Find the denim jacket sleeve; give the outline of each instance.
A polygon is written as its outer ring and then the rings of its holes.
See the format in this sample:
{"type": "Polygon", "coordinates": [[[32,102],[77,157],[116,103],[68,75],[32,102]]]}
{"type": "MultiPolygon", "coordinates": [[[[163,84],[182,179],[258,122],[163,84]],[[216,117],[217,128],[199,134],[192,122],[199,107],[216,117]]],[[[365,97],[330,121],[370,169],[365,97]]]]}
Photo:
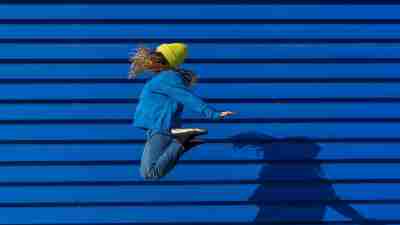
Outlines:
{"type": "Polygon", "coordinates": [[[189,109],[194,111],[203,115],[209,119],[216,120],[220,119],[220,113],[212,107],[203,101],[200,97],[193,93],[192,93],[190,89],[184,85],[183,80],[177,76],[170,76],[163,80],[162,84],[158,85],[155,91],[165,94],[179,102],[189,109]]]}

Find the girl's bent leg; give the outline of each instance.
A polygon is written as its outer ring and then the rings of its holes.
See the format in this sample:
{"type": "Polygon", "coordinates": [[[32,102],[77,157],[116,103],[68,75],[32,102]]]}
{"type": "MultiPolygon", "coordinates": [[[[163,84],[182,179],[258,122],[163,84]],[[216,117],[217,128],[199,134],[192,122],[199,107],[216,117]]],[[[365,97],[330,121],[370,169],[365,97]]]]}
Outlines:
{"type": "Polygon", "coordinates": [[[166,175],[169,171],[175,167],[180,155],[182,149],[182,145],[176,141],[174,137],[169,135],[158,133],[148,136],[148,139],[145,145],[141,160],[141,164],[140,168],[141,176],[147,179],[158,179],[166,175]]]}

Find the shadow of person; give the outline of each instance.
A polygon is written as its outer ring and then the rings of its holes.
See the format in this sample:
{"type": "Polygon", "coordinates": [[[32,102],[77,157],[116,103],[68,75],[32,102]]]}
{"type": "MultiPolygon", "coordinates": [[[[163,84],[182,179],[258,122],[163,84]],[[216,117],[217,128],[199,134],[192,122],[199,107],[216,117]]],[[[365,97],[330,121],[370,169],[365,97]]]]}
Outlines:
{"type": "Polygon", "coordinates": [[[345,217],[349,218],[356,224],[362,224],[376,220],[368,220],[347,203],[341,202],[329,180],[325,178],[320,164],[315,159],[321,150],[320,146],[309,139],[304,137],[297,137],[280,139],[258,132],[250,132],[240,133],[231,137],[231,141],[235,148],[242,148],[246,146],[253,146],[262,159],[267,160],[301,160],[308,162],[269,163],[265,163],[259,173],[258,178],[262,182],[250,197],[248,201],[254,201],[259,210],[254,222],[279,221],[295,221],[324,222],[324,216],[329,206],[345,217]],[[291,203],[285,204],[289,201],[313,201],[313,205],[308,203],[295,205],[291,203]],[[304,182],[276,182],[286,180],[306,181],[304,182]],[[319,180],[316,182],[307,182],[307,180],[319,180]],[[325,201],[334,201],[333,203],[325,201]]]}

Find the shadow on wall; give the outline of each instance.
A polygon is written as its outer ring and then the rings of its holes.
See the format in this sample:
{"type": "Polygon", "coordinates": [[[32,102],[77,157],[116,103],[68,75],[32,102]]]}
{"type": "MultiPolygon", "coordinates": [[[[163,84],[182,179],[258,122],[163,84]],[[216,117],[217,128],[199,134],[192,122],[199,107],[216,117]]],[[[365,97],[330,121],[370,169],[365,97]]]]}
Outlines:
{"type": "Polygon", "coordinates": [[[323,222],[325,213],[328,206],[357,224],[363,224],[377,220],[368,220],[348,204],[341,202],[329,180],[325,178],[320,164],[311,160],[315,159],[321,150],[319,145],[304,137],[298,137],[284,139],[280,139],[258,132],[247,132],[245,133],[240,133],[231,137],[231,141],[235,148],[242,148],[246,146],[255,147],[257,152],[261,154],[264,160],[307,160],[311,163],[301,163],[297,164],[289,163],[274,163],[264,164],[259,174],[258,179],[264,181],[249,198],[249,201],[255,201],[259,210],[254,222],[269,221],[306,221],[323,222]],[[294,201],[296,200],[305,200],[318,201],[323,200],[334,201],[334,204],[325,204],[321,202],[317,204],[303,204],[299,205],[287,204],[261,204],[262,202],[277,201],[294,201]],[[317,179],[324,182],[310,183],[301,183],[291,184],[268,182],[270,180],[313,180],[317,179]]]}

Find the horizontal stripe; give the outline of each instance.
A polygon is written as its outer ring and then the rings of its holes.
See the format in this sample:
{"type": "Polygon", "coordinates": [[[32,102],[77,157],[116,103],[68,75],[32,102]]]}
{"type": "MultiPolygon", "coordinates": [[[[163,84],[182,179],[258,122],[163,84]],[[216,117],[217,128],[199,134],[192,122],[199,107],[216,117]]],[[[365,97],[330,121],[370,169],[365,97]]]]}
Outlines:
{"type": "Polygon", "coordinates": [[[0,24],[15,25],[24,24],[22,25],[31,24],[39,25],[76,24],[146,24],[209,24],[400,24],[400,19],[156,19],[151,19],[0,19],[0,24]]]}
{"type": "MultiPolygon", "coordinates": [[[[203,164],[199,165],[178,164],[163,180],[180,181],[189,181],[214,180],[218,181],[231,180],[263,180],[267,183],[276,180],[327,180],[328,183],[332,179],[400,179],[398,171],[399,167],[399,163],[367,163],[361,164],[349,163],[340,165],[332,164],[310,165],[295,164],[279,165],[264,165],[260,164],[236,165],[212,164],[208,165],[203,164]],[[320,174],[319,168],[322,170],[320,174]]],[[[139,165],[111,165],[107,166],[103,165],[95,166],[91,165],[73,166],[31,166],[1,167],[6,175],[0,178],[0,182],[43,182],[66,181],[102,181],[106,180],[115,181],[144,181],[139,172],[139,165]]]]}
{"type": "MultiPolygon", "coordinates": [[[[229,80],[226,78],[198,78],[197,83],[240,83],[238,84],[247,83],[396,83],[400,82],[400,78],[332,78],[311,78],[307,77],[303,78],[253,78],[229,78],[229,80]]],[[[139,78],[132,80],[112,78],[97,79],[95,78],[90,79],[58,78],[21,79],[9,79],[0,79],[0,84],[88,84],[107,83],[111,84],[118,83],[140,83],[144,84],[148,79],[139,78]]]]}
{"type": "MultiPolygon", "coordinates": [[[[207,119],[183,119],[181,123],[216,123],[220,124],[251,123],[317,123],[400,123],[400,117],[398,118],[260,118],[226,119],[218,121],[211,121],[207,119]]],[[[122,119],[105,118],[101,119],[46,119],[24,120],[23,119],[17,120],[0,120],[0,125],[29,125],[52,124],[86,125],[95,124],[112,124],[110,125],[123,124],[130,125],[135,120],[131,119],[122,119]]]]}
{"type": "MultiPolygon", "coordinates": [[[[281,142],[277,139],[272,143],[265,142],[262,146],[266,146],[268,150],[260,148],[254,149],[254,145],[244,145],[240,148],[230,143],[209,143],[197,146],[194,150],[186,153],[181,159],[180,163],[222,161],[231,161],[234,163],[243,160],[264,160],[274,162],[278,162],[288,160],[296,161],[341,160],[375,160],[396,159],[400,158],[399,143],[342,143],[308,142],[319,148],[318,154],[311,159],[306,153],[299,151],[308,147],[308,143],[294,142],[281,142]],[[294,148],[299,149],[295,154],[284,154],[294,148]]],[[[50,144],[2,145],[2,155],[0,163],[5,162],[13,161],[22,163],[34,161],[60,161],[68,163],[77,161],[130,160],[130,161],[139,160],[143,151],[144,141],[140,143],[130,143],[120,144],[110,143],[88,144],[50,144]]]]}
{"type": "Polygon", "coordinates": [[[121,207],[128,207],[138,206],[145,207],[170,206],[227,206],[254,205],[263,206],[286,207],[293,207],[308,208],[314,206],[320,206],[331,205],[331,207],[335,207],[336,205],[349,204],[379,205],[386,204],[384,205],[399,204],[400,200],[396,199],[395,200],[391,199],[392,200],[338,200],[324,201],[320,200],[310,201],[304,201],[300,200],[292,201],[284,201],[280,200],[270,201],[255,201],[251,202],[247,201],[208,201],[186,202],[49,202],[27,203],[0,203],[0,208],[26,208],[59,207],[63,208],[70,207],[121,207]]]}
{"type": "MultiPolygon", "coordinates": [[[[355,224],[359,224],[359,222],[355,221],[334,220],[326,221],[295,221],[268,221],[268,224],[278,224],[295,225],[293,224],[305,225],[314,224],[319,225],[326,224],[332,225],[355,224]]],[[[172,224],[187,225],[191,225],[194,223],[192,222],[146,222],[142,223],[138,222],[140,223],[135,223],[135,225],[168,225],[172,224]]],[[[260,224],[260,222],[212,222],[213,224],[218,225],[249,225],[260,224]]],[[[364,224],[375,224],[379,223],[390,224],[400,224],[400,220],[374,220],[374,222],[369,222],[364,224]]],[[[128,223],[120,222],[108,222],[107,225],[132,225],[132,223],[126,222],[128,223]]],[[[78,224],[85,225],[106,225],[103,223],[85,223],[81,222],[78,224]]],[[[211,222],[194,222],[198,225],[209,225],[211,222]]],[[[77,225],[74,223],[62,223],[62,225],[77,225]]],[[[33,225],[43,225],[41,224],[30,224],[33,225]]],[[[12,224],[15,225],[24,225],[22,224],[12,224]]],[[[51,224],[56,225],[57,223],[51,224]]]]}
{"type": "MultiPolygon", "coordinates": [[[[281,213],[268,218],[265,214],[265,219],[260,213],[262,219],[258,219],[258,223],[254,223],[259,210],[257,206],[211,206],[207,207],[185,206],[168,207],[164,206],[146,207],[135,206],[115,207],[96,207],[70,208],[67,210],[64,208],[5,208],[1,210],[7,215],[17,215],[21,214],[25,216],[9,216],[1,218],[0,222],[11,224],[24,224],[28,223],[33,224],[82,224],[93,224],[95,223],[104,225],[113,222],[120,225],[122,221],[137,224],[181,224],[185,224],[202,222],[202,224],[218,224],[222,222],[225,224],[262,224],[271,220],[277,222],[277,224],[297,224],[297,221],[308,222],[313,221],[310,224],[318,223],[322,221],[340,221],[348,220],[343,224],[348,224],[351,220],[329,209],[328,206],[295,208],[297,207],[279,207],[281,213]],[[309,214],[306,218],[298,215],[309,214]],[[154,211],[163,212],[154,215],[154,211]],[[98,215],[107,215],[107,218],[101,217],[98,215]],[[279,217],[286,215],[285,220],[279,217]]],[[[384,205],[386,204],[375,205],[353,204],[355,205],[344,205],[359,211],[363,216],[365,212],[369,212],[368,217],[373,219],[362,222],[368,225],[370,220],[372,224],[377,224],[377,220],[390,221],[398,221],[395,215],[391,215],[389,212],[397,211],[399,207],[395,205],[384,205]]],[[[272,214],[267,211],[267,215],[272,214]]],[[[355,221],[361,222],[355,219],[355,221]]]]}
{"type": "Polygon", "coordinates": [[[332,44],[334,43],[339,44],[350,43],[359,44],[366,43],[370,44],[393,43],[400,43],[400,39],[395,38],[391,39],[378,38],[371,38],[355,39],[351,38],[331,39],[326,38],[322,39],[315,39],[311,38],[303,39],[287,39],[281,38],[277,39],[272,38],[268,39],[264,38],[256,39],[237,39],[233,38],[229,39],[224,38],[210,39],[202,39],[198,38],[194,39],[154,39],[120,38],[119,39],[113,38],[72,38],[65,39],[61,38],[36,38],[32,39],[26,38],[12,38],[10,39],[0,39],[0,44],[73,44],[117,44],[146,43],[176,42],[193,43],[219,43],[223,44],[230,43],[239,43],[244,44],[248,43],[259,44],[276,44],[280,43],[287,44],[306,44],[327,43],[332,44]]]}
{"type": "MultiPolygon", "coordinates": [[[[204,101],[211,103],[238,103],[242,104],[253,103],[283,103],[288,104],[311,103],[315,104],[338,103],[371,103],[375,104],[382,103],[396,103],[400,102],[400,98],[382,97],[375,98],[280,98],[268,99],[264,98],[250,99],[209,99],[203,98],[204,101]]],[[[136,103],[139,101],[136,99],[104,99],[95,98],[91,99],[8,99],[0,100],[0,104],[9,104],[13,105],[18,104],[117,104],[136,103]]]]}
{"type": "Polygon", "coordinates": [[[171,24],[167,26],[160,24],[151,24],[99,25],[79,24],[73,25],[69,24],[59,25],[17,25],[11,26],[4,24],[0,26],[0,39],[23,39],[27,38],[31,39],[56,38],[68,39],[85,38],[97,39],[112,38],[117,38],[132,39],[131,43],[136,39],[175,39],[179,36],[179,39],[217,39],[221,38],[230,39],[303,39],[309,38],[316,39],[336,39],[340,38],[365,39],[396,39],[400,38],[400,29],[398,25],[392,24],[307,24],[248,24],[244,26],[239,24],[171,24]]]}
{"type": "MultiPolygon", "coordinates": [[[[282,5],[287,1],[268,1],[268,4],[262,4],[252,5],[252,1],[242,1],[242,4],[235,5],[238,1],[230,1],[230,5],[218,5],[218,1],[200,1],[180,2],[184,4],[173,4],[175,1],[163,2],[160,4],[151,4],[151,0],[140,4],[133,4],[140,1],[130,2],[131,4],[112,4],[119,1],[109,1],[107,5],[93,4],[89,5],[75,4],[64,4],[61,9],[55,1],[49,1],[50,4],[36,4],[42,1],[28,2],[29,5],[18,4],[14,6],[14,1],[9,1],[7,5],[0,5],[0,19],[66,19],[152,19],[156,18],[163,19],[208,19],[212,18],[227,19],[336,19],[392,19],[399,18],[398,12],[400,8],[393,0],[393,5],[352,5],[346,4],[346,0],[339,3],[347,5],[332,5],[333,1],[328,5],[323,2],[318,2],[318,5],[302,5],[305,1],[291,1],[296,5],[282,5]],[[155,12],[149,15],[149,11],[155,12]]],[[[366,4],[373,4],[375,1],[367,1],[366,4]]],[[[103,1],[102,4],[106,3],[108,1],[103,1]]]]}
{"type": "MultiPolygon", "coordinates": [[[[261,108],[259,103],[230,103],[226,104],[220,103],[213,105],[215,109],[220,111],[227,110],[241,112],[234,116],[234,121],[238,119],[247,119],[268,118],[273,119],[277,118],[318,119],[331,118],[335,119],[348,118],[373,119],[396,118],[400,109],[400,104],[396,103],[365,103],[349,104],[331,103],[307,103],[263,104],[261,108]]],[[[67,103],[63,104],[19,104],[3,104],[0,108],[0,120],[29,120],[59,120],[65,119],[69,120],[80,119],[112,119],[133,120],[133,116],[137,106],[137,103],[115,104],[92,104],[88,103],[76,104],[71,104],[67,103]]],[[[200,122],[203,118],[199,118],[200,115],[195,112],[185,109],[182,113],[182,120],[197,118],[200,122]]],[[[232,117],[227,119],[231,121],[232,117]]]]}
{"type": "Polygon", "coordinates": [[[16,207],[25,207],[32,203],[32,207],[40,207],[47,204],[50,206],[61,204],[71,205],[75,202],[78,204],[91,202],[95,204],[99,202],[103,203],[108,202],[131,202],[134,204],[140,204],[155,203],[155,205],[172,203],[177,205],[181,203],[183,205],[199,202],[199,205],[203,205],[210,201],[214,203],[226,201],[232,202],[243,201],[238,204],[254,204],[253,201],[258,201],[259,206],[263,203],[270,204],[279,199],[285,202],[298,201],[302,205],[304,200],[323,201],[332,200],[337,196],[340,200],[365,201],[373,201],[372,204],[377,203],[373,200],[383,201],[388,200],[389,205],[393,199],[398,199],[399,195],[398,190],[400,184],[327,184],[309,183],[294,186],[287,184],[258,185],[254,184],[242,185],[201,185],[167,186],[163,185],[121,186],[96,186],[86,187],[58,186],[32,187],[28,189],[25,187],[0,187],[3,194],[0,207],[10,204],[15,204],[16,207]],[[335,194],[331,195],[324,195],[322,192],[335,189],[335,194]],[[264,195],[258,194],[259,191],[264,191],[264,195]],[[296,194],[293,193],[293,189],[297,189],[296,194]]]}
{"type": "MultiPolygon", "coordinates": [[[[103,144],[116,144],[120,145],[133,144],[144,144],[146,140],[142,139],[113,139],[109,140],[87,139],[70,139],[66,140],[58,139],[25,139],[21,140],[9,139],[0,139],[0,144],[3,145],[46,145],[65,145],[78,144],[82,145],[103,144]]],[[[312,142],[327,143],[400,143],[400,138],[380,138],[362,137],[356,138],[309,138],[308,140],[312,142]]],[[[296,143],[300,141],[295,138],[288,138],[284,139],[267,141],[267,143],[296,143]]],[[[205,139],[201,138],[207,143],[231,143],[231,139],[205,139]]]]}
{"type": "MultiPolygon", "coordinates": [[[[400,68],[399,64],[299,64],[202,64],[191,64],[185,63],[185,67],[194,71],[198,74],[200,79],[242,79],[249,78],[266,79],[270,78],[277,79],[301,79],[305,78],[326,79],[333,79],[337,78],[344,79],[352,78],[365,79],[371,78],[378,79],[386,79],[384,78],[398,79],[398,71],[400,68]]],[[[128,64],[24,64],[23,66],[16,64],[1,64],[0,71],[2,75],[1,79],[22,79],[20,80],[45,79],[121,79],[130,82],[127,78],[128,64]]],[[[139,77],[139,79],[147,79],[150,77],[139,77]]]]}
{"type": "MultiPolygon", "coordinates": [[[[193,59],[189,58],[184,61],[190,63],[198,64],[203,63],[216,63],[220,64],[235,63],[245,63],[243,64],[258,63],[262,64],[265,63],[271,64],[280,63],[304,63],[325,64],[327,63],[336,64],[373,63],[394,63],[398,64],[400,62],[400,58],[291,58],[287,59],[277,58],[270,58],[266,59],[260,58],[231,59],[213,59],[203,58],[193,59]]],[[[0,59],[0,64],[68,64],[101,64],[124,64],[128,67],[129,60],[120,58],[100,59],[96,59],[86,58],[80,59],[58,58],[60,59],[46,58],[37,59],[29,58],[10,58],[4,59],[0,59]]]]}
{"type": "MultiPolygon", "coordinates": [[[[270,123],[266,124],[260,123],[232,124],[224,124],[210,123],[206,124],[190,123],[185,124],[185,127],[200,127],[208,130],[208,134],[201,136],[205,138],[222,139],[229,139],[241,134],[241,131],[257,131],[275,137],[304,137],[306,141],[310,138],[311,139],[326,138],[330,139],[341,138],[399,138],[399,125],[395,123],[306,123],[301,125],[294,123],[287,124],[275,123],[270,123]]],[[[0,140],[49,140],[83,140],[87,139],[104,140],[125,140],[140,139],[144,138],[144,131],[130,125],[107,124],[85,125],[54,125],[44,124],[40,126],[10,125],[3,125],[2,128],[8,131],[0,134],[0,140]]]]}
{"type": "MultiPolygon", "coordinates": [[[[208,98],[213,99],[241,99],[238,103],[249,103],[253,101],[252,99],[274,99],[278,103],[278,99],[291,98],[295,99],[310,98],[342,98],[346,99],[357,98],[396,98],[400,97],[399,83],[387,84],[313,84],[250,84],[246,83],[237,85],[226,84],[199,84],[192,88],[192,92],[202,98],[206,101],[208,98]],[[255,90],[250,92],[247,90],[255,90]]],[[[0,99],[7,101],[14,99],[71,99],[69,100],[78,99],[131,99],[138,98],[144,85],[127,83],[125,84],[75,84],[71,85],[63,84],[40,84],[30,85],[18,84],[14,85],[6,84],[0,84],[0,99]]],[[[264,102],[261,100],[253,100],[255,101],[264,102]]]]}
{"type": "MultiPolygon", "coordinates": [[[[304,165],[304,166],[325,164],[323,165],[338,164],[386,164],[399,163],[400,159],[386,158],[388,159],[342,159],[320,160],[313,159],[293,160],[264,160],[260,159],[256,160],[244,160],[246,159],[236,160],[181,160],[178,164],[187,165],[231,165],[235,166],[239,165],[260,164],[268,164],[281,166],[284,165],[288,166],[295,165],[304,165]]],[[[73,161],[69,160],[69,161],[64,160],[52,161],[0,161],[0,167],[8,167],[31,166],[117,166],[136,165],[140,165],[140,160],[91,160],[81,161],[83,160],[73,161]]],[[[297,146],[291,146],[294,148],[297,146]]]]}
{"type": "Polygon", "coordinates": [[[145,180],[141,181],[121,181],[116,180],[112,181],[108,180],[98,181],[54,181],[50,182],[46,181],[28,181],[6,182],[0,182],[0,184],[3,188],[8,187],[98,187],[111,187],[116,186],[121,187],[125,186],[134,187],[143,187],[147,188],[160,186],[164,187],[173,186],[192,186],[194,185],[199,186],[208,185],[216,186],[224,185],[222,186],[231,185],[251,185],[258,184],[263,185],[265,184],[273,186],[291,185],[302,186],[316,185],[337,184],[352,184],[356,185],[373,184],[387,184],[392,185],[400,183],[400,179],[329,179],[331,180],[323,179],[299,180],[294,179],[290,180],[275,179],[271,180],[223,180],[201,180],[175,181],[162,179],[164,180],[148,181],[145,180]]]}
{"type": "MultiPolygon", "coordinates": [[[[131,4],[135,5],[146,4],[162,4],[166,1],[154,0],[149,1],[147,0],[134,0],[136,1],[128,0],[116,0],[112,1],[108,0],[68,0],[60,2],[56,2],[48,0],[37,0],[34,4],[72,4],[112,4],[110,5],[119,4],[131,4]]],[[[337,0],[333,1],[329,0],[322,3],[320,1],[312,0],[302,0],[301,4],[331,4],[362,4],[360,5],[369,4],[377,5],[388,4],[395,4],[396,2],[389,0],[383,0],[379,1],[373,0],[362,0],[364,1],[354,0],[349,1],[347,0],[337,0]]],[[[224,4],[230,5],[233,4],[237,4],[246,5],[255,4],[259,5],[261,1],[253,0],[244,1],[240,0],[231,1],[223,0],[214,1],[208,0],[200,1],[196,0],[194,1],[188,2],[181,0],[172,0],[167,3],[170,4],[200,4],[198,3],[207,4],[211,4],[215,5],[224,4]]],[[[283,4],[299,4],[299,2],[292,0],[270,0],[267,5],[276,4],[280,5],[283,4]]],[[[5,3],[10,4],[12,3],[17,4],[30,4],[33,3],[27,0],[17,0],[13,1],[7,0],[1,0],[0,2],[1,4],[5,3]]]]}
{"type": "MultiPolygon", "coordinates": [[[[356,60],[367,63],[372,61],[398,61],[400,57],[400,45],[390,44],[294,44],[192,44],[188,47],[190,50],[190,57],[187,62],[204,62],[208,61],[213,62],[227,61],[252,63],[253,62],[264,61],[268,63],[271,61],[286,62],[298,61],[300,62],[309,60],[314,61],[319,63],[327,60],[334,63],[338,63],[356,60]]],[[[85,62],[89,61],[111,63],[123,63],[128,62],[128,53],[133,53],[132,45],[116,44],[108,44],[104,45],[94,44],[86,45],[72,44],[42,45],[22,44],[18,45],[8,44],[0,44],[0,62],[4,63],[15,61],[22,61],[33,62],[46,60],[52,63],[59,61],[85,62]]]]}

